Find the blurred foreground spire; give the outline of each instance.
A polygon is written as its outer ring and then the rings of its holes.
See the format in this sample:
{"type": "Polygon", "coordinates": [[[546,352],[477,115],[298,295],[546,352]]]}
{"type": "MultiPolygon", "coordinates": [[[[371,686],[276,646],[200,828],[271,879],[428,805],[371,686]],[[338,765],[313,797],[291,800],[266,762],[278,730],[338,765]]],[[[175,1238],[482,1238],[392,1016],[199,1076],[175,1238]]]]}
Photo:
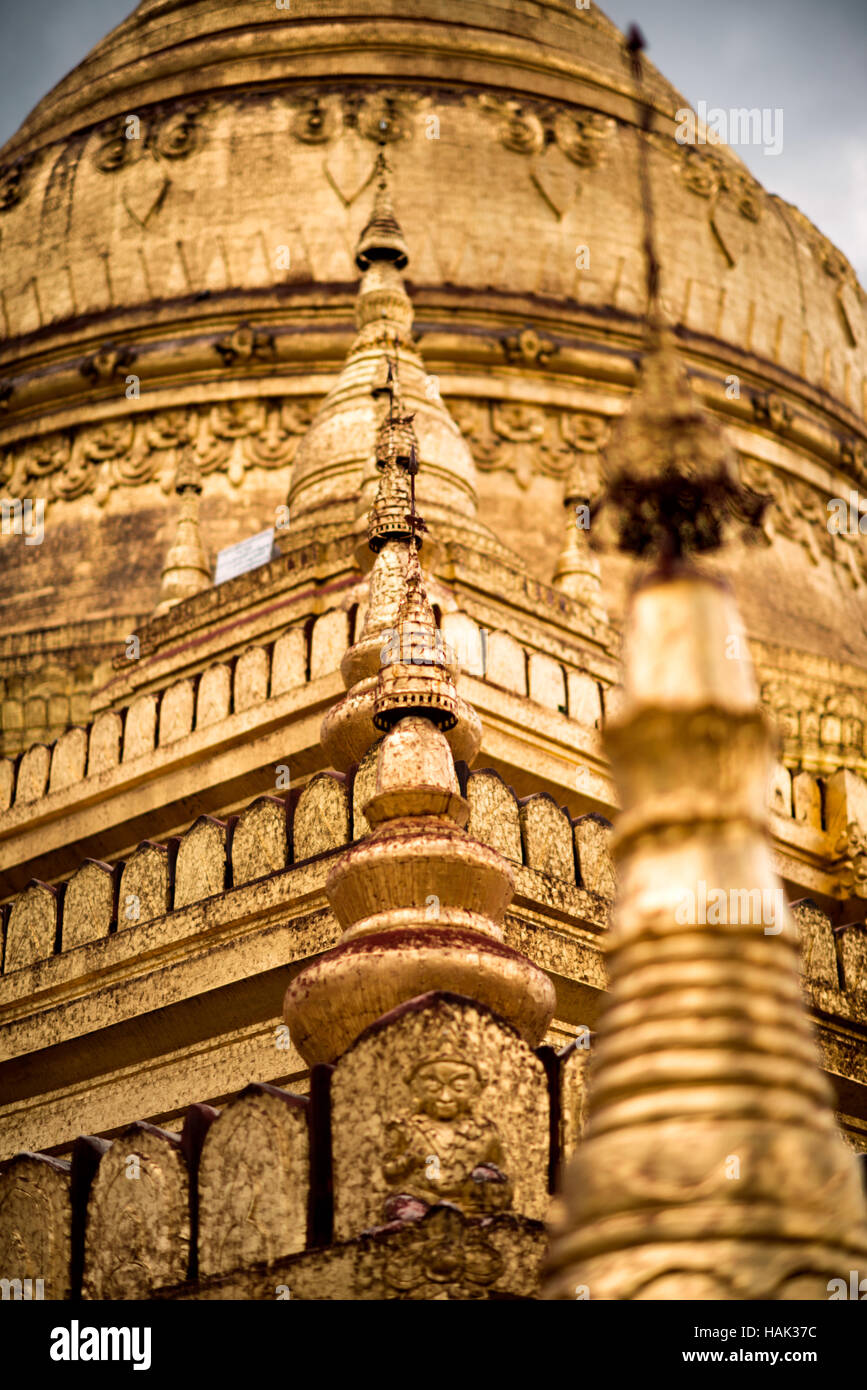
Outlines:
{"type": "MultiPolygon", "coordinates": [[[[819,1066],[815,1041],[801,998],[797,934],[774,868],[765,812],[772,740],[759,706],[751,658],[729,587],[675,559],[721,544],[721,522],[713,507],[741,503],[727,476],[722,438],[684,390],[656,326],[650,325],[644,385],[614,440],[607,495],[618,518],[619,549],[658,560],[658,568],[633,591],[624,633],[624,696],[618,719],[607,726],[606,740],[623,805],[617,828],[618,891],[608,950],[609,983],[590,1069],[589,1124],[566,1174],[560,1222],[550,1252],[548,1296],[563,1299],[828,1299],[829,1281],[863,1267],[867,1256],[867,1212],[856,1161],[836,1129],[831,1088],[819,1066]]],[[[653,267],[652,223],[648,222],[648,267],[653,267]]]]}

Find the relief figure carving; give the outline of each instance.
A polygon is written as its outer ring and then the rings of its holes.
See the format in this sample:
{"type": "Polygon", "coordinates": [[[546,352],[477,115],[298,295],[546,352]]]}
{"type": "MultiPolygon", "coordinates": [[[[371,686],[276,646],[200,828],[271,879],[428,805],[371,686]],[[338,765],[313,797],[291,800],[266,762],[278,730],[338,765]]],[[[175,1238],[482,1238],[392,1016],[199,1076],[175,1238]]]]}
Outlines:
{"type": "Polygon", "coordinates": [[[505,1158],[498,1128],[490,1119],[475,1113],[477,1100],[487,1082],[474,1062],[449,1049],[438,1055],[424,1057],[407,1077],[414,1101],[414,1112],[405,1119],[391,1121],[387,1127],[388,1148],[381,1167],[395,1194],[416,1199],[427,1207],[443,1201],[452,1202],[466,1212],[491,1212],[510,1207],[513,1187],[503,1170],[505,1158]]]}

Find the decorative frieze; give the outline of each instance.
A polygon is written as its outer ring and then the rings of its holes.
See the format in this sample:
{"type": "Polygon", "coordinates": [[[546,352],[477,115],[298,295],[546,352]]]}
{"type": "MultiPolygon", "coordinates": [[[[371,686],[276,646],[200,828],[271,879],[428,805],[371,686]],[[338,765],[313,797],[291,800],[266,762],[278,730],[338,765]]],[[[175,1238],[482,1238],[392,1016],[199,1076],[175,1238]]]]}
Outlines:
{"type": "Polygon", "coordinates": [[[10,495],[70,501],[89,495],[104,507],[115,488],[157,483],[167,495],[174,485],[179,452],[189,450],[202,476],[223,472],[234,486],[239,487],[250,469],[282,470],[291,464],[297,444],[312,419],[313,400],[246,399],[152,414],[139,414],[29,440],[0,454],[0,486],[10,495]]]}

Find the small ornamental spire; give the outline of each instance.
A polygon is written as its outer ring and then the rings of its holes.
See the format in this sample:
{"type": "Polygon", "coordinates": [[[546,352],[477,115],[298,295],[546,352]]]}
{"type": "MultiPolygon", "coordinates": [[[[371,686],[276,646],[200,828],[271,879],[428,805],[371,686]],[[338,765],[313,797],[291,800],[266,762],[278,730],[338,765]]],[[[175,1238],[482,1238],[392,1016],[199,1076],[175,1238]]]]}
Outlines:
{"type": "Polygon", "coordinates": [[[181,601],[212,586],[211,571],[200,535],[199,502],[202,486],[199,468],[190,451],[186,449],[180,456],[176,469],[175,490],[179,505],[175,538],[167,556],[161,579],[160,600],[153,617],[159,617],[181,601]]]}
{"type": "Polygon", "coordinates": [[[565,541],[558,558],[552,583],[554,587],[581,603],[586,615],[598,622],[607,623],[608,619],[602,595],[600,560],[590,547],[590,506],[588,494],[588,473],[597,466],[595,456],[598,445],[595,441],[592,450],[582,451],[573,443],[573,460],[567,474],[564,488],[565,526],[565,541]]]}

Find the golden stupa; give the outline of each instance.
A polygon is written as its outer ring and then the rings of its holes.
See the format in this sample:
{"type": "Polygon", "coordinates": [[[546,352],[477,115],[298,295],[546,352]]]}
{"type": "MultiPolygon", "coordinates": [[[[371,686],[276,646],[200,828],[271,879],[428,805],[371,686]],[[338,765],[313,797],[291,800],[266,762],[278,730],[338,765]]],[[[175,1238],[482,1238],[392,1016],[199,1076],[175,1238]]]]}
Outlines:
{"type": "Polygon", "coordinates": [[[44,1297],[97,1299],[819,1298],[867,1252],[859,1171],[867,1162],[867,638],[857,493],[867,479],[867,299],[849,264],[799,211],[766,192],[728,147],[676,140],[678,95],[601,14],[560,0],[391,3],[254,5],[251,0],[145,0],[35,110],[0,154],[0,476],[2,480],[0,746],[0,1280],[44,1282],[44,1297]],[[774,906],[772,919],[720,918],[716,896],[774,906]],[[16,503],[44,506],[44,535],[14,525],[16,503]],[[829,503],[856,496],[854,529],[829,526],[829,503]]]}

